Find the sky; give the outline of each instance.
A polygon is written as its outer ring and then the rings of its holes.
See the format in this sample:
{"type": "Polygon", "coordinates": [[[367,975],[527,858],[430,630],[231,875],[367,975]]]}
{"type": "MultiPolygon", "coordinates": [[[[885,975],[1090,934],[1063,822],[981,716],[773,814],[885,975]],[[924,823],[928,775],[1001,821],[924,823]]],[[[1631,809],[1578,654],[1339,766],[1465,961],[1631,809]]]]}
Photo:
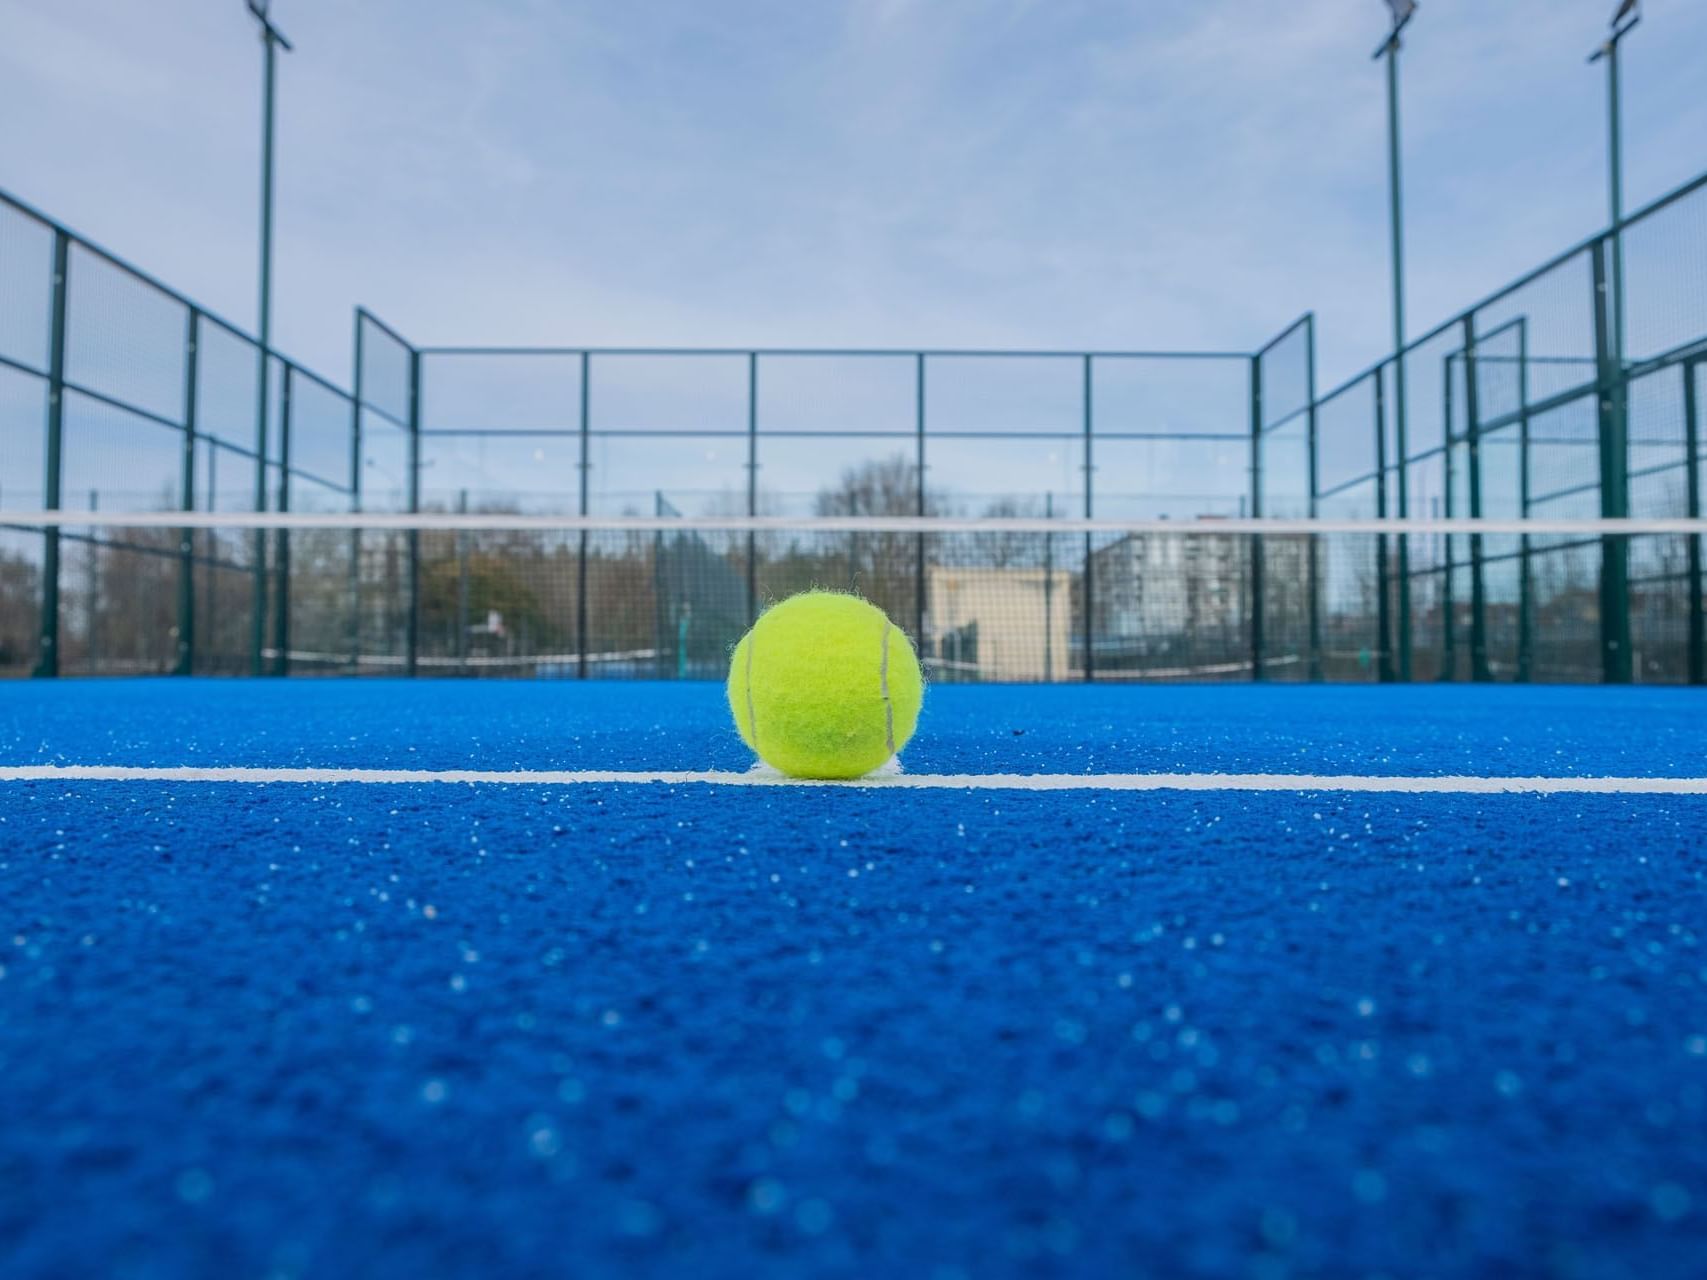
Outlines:
{"type": "MultiPolygon", "coordinates": [[[[443,343],[909,345],[1252,349],[1308,308],[1317,311],[1323,380],[1330,384],[1383,354],[1390,329],[1382,69],[1370,57],[1387,15],[1379,0],[1199,0],[1187,6],[1084,0],[652,0],[641,4],[576,0],[275,0],[273,16],[296,46],[280,63],[276,327],[280,347],[342,382],[348,379],[350,308],[363,302],[416,341],[443,343]]],[[[256,311],[260,42],[241,0],[0,0],[0,184],[249,328],[256,311]]],[[[1606,222],[1603,75],[1584,60],[1603,32],[1611,0],[1424,0],[1405,42],[1402,90],[1412,331],[1441,319],[1606,222]]],[[[1707,97],[1689,88],[1707,74],[1707,4],[1654,0],[1624,50],[1628,204],[1635,206],[1707,168],[1707,97]]]]}
{"type": "MultiPolygon", "coordinates": [[[[1380,0],[1195,0],[1189,4],[1081,0],[274,0],[272,15],[296,47],[280,57],[274,335],[281,350],[347,386],[352,307],[364,304],[418,344],[978,347],[1253,350],[1308,309],[1317,313],[1320,385],[1331,388],[1391,349],[1384,73],[1370,56],[1388,21],[1380,0]]],[[[242,0],[0,0],[0,185],[250,330],[255,328],[261,45],[242,0]]],[[[1585,59],[1603,35],[1613,0],[1423,0],[1403,47],[1402,102],[1410,333],[1420,333],[1607,223],[1604,73],[1585,59]]],[[[1707,3],[1652,0],[1624,49],[1627,207],[1635,208],[1707,168],[1707,3]]]]}

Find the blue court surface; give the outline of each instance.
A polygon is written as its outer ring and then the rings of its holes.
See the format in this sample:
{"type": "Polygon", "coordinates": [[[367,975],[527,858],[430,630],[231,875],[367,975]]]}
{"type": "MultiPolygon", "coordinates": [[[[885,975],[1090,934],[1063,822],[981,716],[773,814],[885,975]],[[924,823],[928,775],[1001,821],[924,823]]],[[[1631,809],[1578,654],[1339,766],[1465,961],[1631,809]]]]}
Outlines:
{"type": "Polygon", "coordinates": [[[980,775],[940,789],[588,780],[598,773],[742,771],[749,765],[714,684],[151,681],[0,686],[0,1276],[23,1277],[579,1276],[812,1277],[1702,1277],[1707,1259],[1707,693],[1683,689],[1462,687],[940,687],[930,691],[906,775],[980,775]],[[386,781],[372,770],[554,771],[560,780],[386,781]],[[996,785],[994,774],[1099,775],[1081,790],[996,785]],[[1176,790],[1153,775],[1266,775],[1176,790]],[[1500,789],[1515,777],[1551,779],[1552,791],[1500,789]]]}

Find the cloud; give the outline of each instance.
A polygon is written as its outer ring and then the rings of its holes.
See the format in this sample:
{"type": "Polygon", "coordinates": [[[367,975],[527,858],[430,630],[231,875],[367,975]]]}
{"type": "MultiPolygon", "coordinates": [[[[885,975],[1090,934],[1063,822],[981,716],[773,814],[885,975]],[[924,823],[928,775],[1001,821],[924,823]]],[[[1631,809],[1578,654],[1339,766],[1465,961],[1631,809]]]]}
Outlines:
{"type": "MultiPolygon", "coordinates": [[[[1379,5],[1310,0],[1275,7],[1220,0],[1185,6],[1112,6],[1100,0],[837,3],[464,4],[295,0],[276,7],[298,50],[281,59],[277,327],[282,345],[343,380],[352,305],[366,302],[418,340],[449,342],[957,345],[1253,348],[1308,308],[1318,311],[1324,386],[1384,353],[1389,334],[1383,69],[1368,58],[1383,24],[1379,5]]],[[[258,60],[253,25],[237,4],[1,0],[0,181],[234,318],[253,315],[258,60]]],[[[1605,23],[1604,0],[1515,0],[1495,7],[1435,2],[1412,24],[1402,62],[1412,330],[1425,328],[1603,222],[1601,84],[1581,62],[1605,23]]],[[[1632,204],[1707,166],[1707,101],[1689,91],[1691,51],[1707,43],[1707,11],[1678,5],[1654,11],[1629,43],[1628,153],[1632,204]]]]}

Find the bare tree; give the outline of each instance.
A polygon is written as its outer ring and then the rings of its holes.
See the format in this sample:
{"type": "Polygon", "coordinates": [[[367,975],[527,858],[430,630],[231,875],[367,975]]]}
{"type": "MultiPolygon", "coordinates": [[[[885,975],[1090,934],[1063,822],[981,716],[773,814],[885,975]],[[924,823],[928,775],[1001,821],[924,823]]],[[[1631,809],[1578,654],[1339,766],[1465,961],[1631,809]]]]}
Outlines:
{"type": "Polygon", "coordinates": [[[820,516],[904,516],[941,514],[947,509],[943,495],[926,487],[921,491],[920,474],[916,461],[898,452],[885,459],[871,460],[844,470],[836,487],[820,489],[814,501],[814,512],[820,516]]]}
{"type": "MultiPolygon", "coordinates": [[[[978,565],[996,568],[1037,568],[1045,564],[1045,540],[1052,535],[1003,530],[971,534],[971,549],[978,565]]],[[[1034,498],[1008,496],[996,499],[986,504],[981,514],[984,518],[1001,519],[1039,518],[1045,514],[1039,501],[1034,498]]]]}

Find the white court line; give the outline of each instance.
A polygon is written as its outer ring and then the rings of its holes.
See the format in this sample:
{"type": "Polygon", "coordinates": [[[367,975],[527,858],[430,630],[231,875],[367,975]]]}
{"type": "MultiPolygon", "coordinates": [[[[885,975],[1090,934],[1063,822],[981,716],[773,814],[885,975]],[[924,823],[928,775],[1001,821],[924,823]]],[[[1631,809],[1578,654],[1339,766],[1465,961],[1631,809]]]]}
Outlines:
{"type": "Polygon", "coordinates": [[[1202,773],[1106,774],[888,774],[841,782],[812,782],[785,778],[770,772],[547,770],[445,770],[87,765],[0,766],[0,782],[121,781],[262,784],[704,785],[746,787],[828,786],[879,789],[1064,791],[1321,792],[1449,794],[1707,794],[1707,777],[1481,776],[1435,775],[1406,776],[1202,773]]]}

